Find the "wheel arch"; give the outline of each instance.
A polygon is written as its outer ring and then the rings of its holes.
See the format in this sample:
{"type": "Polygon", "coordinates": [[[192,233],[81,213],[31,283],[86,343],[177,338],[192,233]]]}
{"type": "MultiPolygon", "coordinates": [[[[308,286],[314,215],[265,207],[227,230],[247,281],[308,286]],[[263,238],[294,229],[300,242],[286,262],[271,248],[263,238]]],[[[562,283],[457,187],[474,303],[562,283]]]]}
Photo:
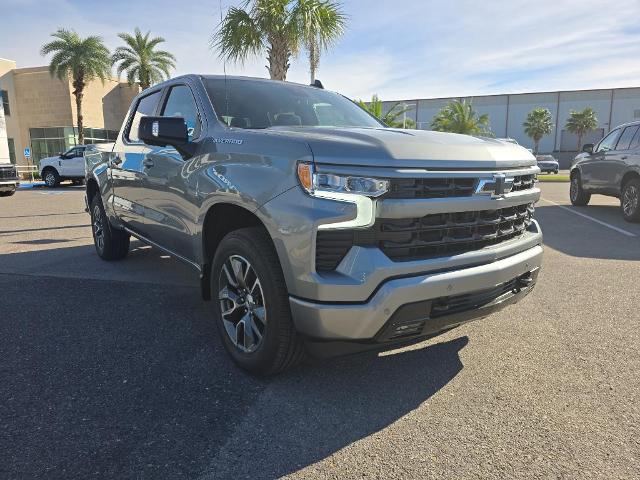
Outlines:
{"type": "Polygon", "coordinates": [[[224,236],[233,231],[243,228],[257,226],[262,227],[269,234],[269,238],[272,239],[271,234],[265,224],[256,213],[242,206],[233,203],[221,202],[210,206],[205,215],[201,233],[202,263],[201,286],[202,297],[206,300],[211,300],[210,284],[211,264],[216,251],[224,236]]]}
{"type": "Polygon", "coordinates": [[[640,173],[635,170],[631,170],[626,172],[622,178],[621,182],[620,187],[621,190],[628,181],[635,178],[640,180],[640,173]]]}
{"type": "Polygon", "coordinates": [[[91,203],[95,195],[99,193],[99,187],[97,181],[93,178],[91,178],[87,180],[86,185],[86,189],[87,205],[91,205],[91,203]]]}

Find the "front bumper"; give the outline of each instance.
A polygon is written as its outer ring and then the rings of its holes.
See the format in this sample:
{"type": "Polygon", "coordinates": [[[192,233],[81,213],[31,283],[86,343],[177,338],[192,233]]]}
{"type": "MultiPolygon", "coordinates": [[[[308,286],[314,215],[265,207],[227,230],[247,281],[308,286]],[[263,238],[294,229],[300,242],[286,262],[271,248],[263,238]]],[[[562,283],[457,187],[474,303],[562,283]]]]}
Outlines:
{"type": "Polygon", "coordinates": [[[395,323],[404,323],[415,338],[429,336],[474,319],[481,318],[519,300],[532,290],[542,262],[542,245],[536,246],[515,255],[487,264],[471,267],[388,280],[364,303],[323,303],[291,297],[290,301],[294,322],[299,332],[308,338],[322,340],[366,342],[378,344],[400,338],[407,338],[400,328],[400,336],[388,333],[395,323]],[[468,295],[474,298],[484,298],[484,303],[479,300],[467,309],[450,314],[438,309],[444,300],[468,295]],[[487,291],[497,291],[495,298],[483,296],[487,291]],[[505,285],[509,288],[504,292],[499,289],[505,285]]]}
{"type": "Polygon", "coordinates": [[[14,178],[16,179],[0,180],[0,192],[2,192],[13,191],[17,189],[20,184],[20,182],[18,178],[14,178]]]}

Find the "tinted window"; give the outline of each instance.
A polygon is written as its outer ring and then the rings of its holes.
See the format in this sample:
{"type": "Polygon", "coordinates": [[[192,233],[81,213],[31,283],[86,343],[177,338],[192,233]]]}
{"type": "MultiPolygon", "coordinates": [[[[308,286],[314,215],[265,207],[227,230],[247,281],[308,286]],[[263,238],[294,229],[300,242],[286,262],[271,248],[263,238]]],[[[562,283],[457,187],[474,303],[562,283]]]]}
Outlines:
{"type": "Polygon", "coordinates": [[[0,90],[0,99],[2,102],[5,116],[9,116],[11,115],[8,92],[5,90],[0,90]]]}
{"type": "Polygon", "coordinates": [[[638,130],[639,126],[635,125],[636,126],[630,126],[625,128],[618,141],[616,148],[616,150],[627,150],[630,148],[631,142],[636,134],[638,130]]]}
{"type": "Polygon", "coordinates": [[[136,110],[129,126],[129,130],[127,134],[127,140],[134,142],[139,142],[138,131],[139,124],[142,117],[149,116],[154,114],[160,97],[160,90],[140,99],[136,107],[136,110]]]}
{"type": "Polygon", "coordinates": [[[640,128],[639,128],[631,142],[629,149],[633,150],[640,149],[640,128]]]}
{"type": "Polygon", "coordinates": [[[598,145],[596,152],[604,152],[608,151],[613,150],[617,140],[618,136],[620,133],[620,129],[616,129],[611,132],[606,136],[601,141],[598,145]]]}
{"type": "Polygon", "coordinates": [[[215,110],[219,118],[231,127],[244,128],[267,128],[277,126],[320,126],[343,127],[381,127],[380,123],[356,104],[338,94],[320,89],[282,82],[230,79],[205,79],[205,84],[215,110]]]}
{"type": "Polygon", "coordinates": [[[188,86],[180,85],[171,88],[169,96],[163,109],[162,116],[171,117],[180,117],[184,118],[188,128],[190,138],[197,138],[201,130],[201,124],[194,98],[188,86]]]}

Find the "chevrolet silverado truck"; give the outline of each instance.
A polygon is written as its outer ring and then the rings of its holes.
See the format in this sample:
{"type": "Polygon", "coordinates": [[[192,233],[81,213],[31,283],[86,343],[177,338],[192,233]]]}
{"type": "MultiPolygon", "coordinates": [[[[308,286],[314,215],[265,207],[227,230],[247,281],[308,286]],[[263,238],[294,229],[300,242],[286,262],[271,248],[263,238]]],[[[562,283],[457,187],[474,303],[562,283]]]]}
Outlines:
{"type": "Polygon", "coordinates": [[[86,196],[97,254],[106,261],[125,258],[132,236],[191,265],[199,274],[202,296],[211,302],[211,313],[227,352],[239,366],[256,374],[272,374],[293,366],[308,352],[314,355],[334,355],[374,348],[387,348],[433,336],[471,320],[482,318],[525,297],[533,288],[542,262],[542,233],[533,215],[540,192],[535,183],[539,171],[534,156],[520,146],[490,139],[436,132],[389,128],[347,98],[315,86],[241,77],[185,75],[154,86],[135,98],[113,149],[87,156],[86,196]]]}

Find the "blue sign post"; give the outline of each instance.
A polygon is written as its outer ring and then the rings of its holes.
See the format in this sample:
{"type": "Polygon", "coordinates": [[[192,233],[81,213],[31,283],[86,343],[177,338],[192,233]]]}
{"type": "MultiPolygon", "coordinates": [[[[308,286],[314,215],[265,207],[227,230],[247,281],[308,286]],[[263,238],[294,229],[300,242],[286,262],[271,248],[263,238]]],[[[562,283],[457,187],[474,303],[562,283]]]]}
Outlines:
{"type": "Polygon", "coordinates": [[[31,157],[31,150],[28,146],[27,148],[24,148],[24,156],[27,160],[28,159],[31,157]]]}

